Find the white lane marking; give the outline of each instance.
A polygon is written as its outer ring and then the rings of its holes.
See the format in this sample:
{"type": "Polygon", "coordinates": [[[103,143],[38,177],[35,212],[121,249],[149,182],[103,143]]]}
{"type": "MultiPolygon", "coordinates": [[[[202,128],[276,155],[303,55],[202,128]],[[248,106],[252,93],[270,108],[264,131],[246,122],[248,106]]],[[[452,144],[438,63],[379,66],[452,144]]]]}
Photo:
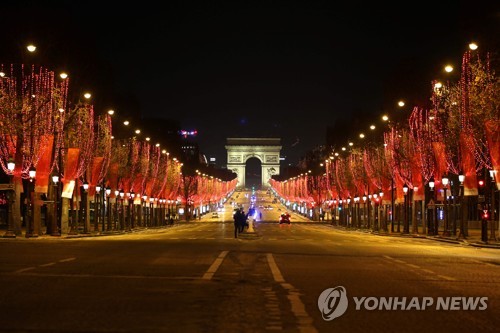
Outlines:
{"type": "Polygon", "coordinates": [[[276,282],[285,282],[285,281],[280,271],[275,262],[273,255],[270,253],[268,253],[267,256],[268,263],[270,267],[273,277],[276,282]]]}
{"type": "Polygon", "coordinates": [[[437,276],[446,280],[452,281],[456,281],[456,279],[454,278],[443,275],[437,275],[437,276]]]}
{"type": "MultiPolygon", "coordinates": [[[[14,272],[15,273],[20,273],[31,270],[35,269],[37,267],[26,267],[28,268],[21,269],[14,272]]],[[[51,266],[56,264],[56,262],[49,262],[51,263],[41,264],[37,266],[39,267],[46,267],[51,266]]],[[[59,262],[67,262],[77,259],[74,257],[70,257],[72,258],[68,258],[57,261],[59,262]]]]}
{"type": "Polygon", "coordinates": [[[71,257],[73,258],[68,258],[60,260],[58,261],[61,262],[67,262],[72,261],[76,259],[75,257],[71,257]]]}
{"type": "Polygon", "coordinates": [[[222,263],[225,257],[229,251],[222,251],[212,264],[207,271],[203,276],[202,279],[206,279],[208,280],[212,279],[212,278],[219,267],[222,263]]]}
{"type": "Polygon", "coordinates": [[[42,264],[38,266],[40,267],[44,267],[51,266],[57,264],[54,262],[50,262],[52,263],[42,264]]]}
{"type": "Polygon", "coordinates": [[[391,260],[400,264],[406,264],[406,261],[401,260],[392,258],[393,257],[385,256],[383,257],[390,260],[391,260]]]}
{"type": "Polygon", "coordinates": [[[427,269],[422,268],[421,270],[430,274],[436,274],[434,271],[427,269]]]}
{"type": "Polygon", "coordinates": [[[313,325],[313,320],[308,314],[305,309],[305,305],[303,303],[300,298],[300,294],[299,290],[295,289],[290,283],[286,283],[276,263],[272,254],[268,252],[267,258],[274,280],[280,284],[288,293],[287,297],[291,304],[291,309],[294,315],[297,319],[299,332],[310,333],[317,333],[316,329],[313,325]]]}
{"type": "Polygon", "coordinates": [[[477,260],[470,260],[475,263],[482,264],[492,267],[497,267],[499,266],[490,263],[484,262],[477,260]]]}
{"type": "Polygon", "coordinates": [[[14,272],[15,273],[20,273],[31,270],[35,269],[35,267],[30,267],[22,269],[21,269],[14,272]]]}
{"type": "Polygon", "coordinates": [[[417,265],[407,263],[406,265],[413,268],[420,269],[421,267],[417,265]]]}

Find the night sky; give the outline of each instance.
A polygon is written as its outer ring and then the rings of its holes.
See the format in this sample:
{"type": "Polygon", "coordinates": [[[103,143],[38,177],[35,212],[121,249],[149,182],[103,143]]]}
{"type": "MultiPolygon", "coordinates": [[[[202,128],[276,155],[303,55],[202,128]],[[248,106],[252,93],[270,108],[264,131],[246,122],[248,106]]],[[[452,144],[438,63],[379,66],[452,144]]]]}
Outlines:
{"type": "Polygon", "coordinates": [[[219,166],[226,162],[225,138],[234,136],[281,137],[286,163],[296,163],[305,152],[318,145],[325,144],[326,126],[342,128],[354,138],[371,123],[377,123],[381,114],[397,112],[396,102],[401,98],[407,102],[407,113],[413,105],[428,106],[431,80],[442,76],[444,64],[453,63],[458,71],[462,54],[471,40],[478,42],[482,50],[498,52],[500,31],[500,11],[495,2],[477,1],[454,1],[444,5],[439,1],[400,2],[401,7],[379,3],[368,6],[362,2],[310,1],[236,1],[232,2],[196,1],[134,2],[131,8],[122,4],[103,7],[103,2],[74,1],[47,6],[38,1],[17,1],[9,5],[2,4],[2,18],[0,63],[19,61],[26,41],[32,40],[39,48],[38,60],[56,69],[64,69],[70,72],[74,88],[90,87],[96,99],[96,105],[103,109],[112,107],[122,116],[133,116],[137,119],[155,117],[179,120],[185,130],[197,129],[199,146],[208,157],[216,157],[219,166]]]}

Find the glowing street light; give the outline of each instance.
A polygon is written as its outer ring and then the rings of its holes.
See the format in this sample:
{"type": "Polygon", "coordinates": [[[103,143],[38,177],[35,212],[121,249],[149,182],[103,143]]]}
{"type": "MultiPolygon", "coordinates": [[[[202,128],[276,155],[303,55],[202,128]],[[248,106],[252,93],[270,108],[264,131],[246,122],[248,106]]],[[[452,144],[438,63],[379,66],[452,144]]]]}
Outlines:
{"type": "Polygon", "coordinates": [[[68,74],[64,72],[60,73],[59,75],[61,79],[65,79],[68,78],[68,74]]]}
{"type": "Polygon", "coordinates": [[[472,42],[468,45],[470,50],[475,50],[479,47],[478,46],[476,43],[472,42]]]}
{"type": "Polygon", "coordinates": [[[106,112],[110,115],[112,115],[116,112],[115,111],[111,109],[106,112]]]}
{"type": "Polygon", "coordinates": [[[84,93],[84,95],[83,95],[85,99],[90,99],[92,95],[91,94],[87,92],[88,93],[84,93]]]}
{"type": "Polygon", "coordinates": [[[13,172],[15,168],[15,163],[13,159],[9,159],[8,164],[7,162],[7,167],[10,172],[13,172]]]}
{"type": "Polygon", "coordinates": [[[32,44],[30,44],[27,46],[27,50],[32,53],[33,52],[37,51],[36,50],[36,46],[32,44]]]}
{"type": "Polygon", "coordinates": [[[405,104],[405,102],[401,100],[399,102],[398,100],[398,105],[399,107],[403,107],[405,104]]]}
{"type": "Polygon", "coordinates": [[[452,67],[454,66],[448,65],[446,66],[445,66],[444,70],[448,73],[452,72],[454,68],[452,67]]]}

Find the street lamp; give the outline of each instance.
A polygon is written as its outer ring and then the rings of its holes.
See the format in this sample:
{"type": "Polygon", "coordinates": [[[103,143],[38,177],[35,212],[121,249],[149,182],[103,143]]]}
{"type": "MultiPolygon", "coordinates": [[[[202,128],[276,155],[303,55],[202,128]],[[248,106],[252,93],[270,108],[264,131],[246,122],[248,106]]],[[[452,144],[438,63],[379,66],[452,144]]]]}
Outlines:
{"type": "Polygon", "coordinates": [[[54,216],[52,217],[51,228],[51,235],[54,236],[60,236],[60,234],[58,224],[58,208],[59,194],[58,190],[59,176],[57,175],[53,175],[52,177],[52,181],[54,185],[54,189],[53,193],[54,199],[53,198],[54,204],[54,216]]]}
{"type": "Polygon", "coordinates": [[[131,202],[130,204],[131,195],[129,191],[125,192],[124,193],[124,199],[122,199],[123,212],[124,216],[124,226],[127,231],[131,230],[130,229],[131,221],[131,214],[130,210],[131,202]]]}
{"type": "Polygon", "coordinates": [[[128,209],[130,217],[129,218],[129,228],[132,229],[135,227],[135,213],[134,204],[135,194],[133,190],[130,190],[129,197],[129,202],[128,200],[129,205],[128,209]]]}
{"type": "Polygon", "coordinates": [[[364,194],[362,198],[363,202],[363,227],[366,227],[367,223],[366,222],[366,217],[367,211],[366,213],[367,196],[365,195],[364,194]]]}
{"type": "Polygon", "coordinates": [[[347,227],[352,227],[352,214],[351,199],[349,196],[347,199],[347,227]]]}
{"type": "Polygon", "coordinates": [[[467,236],[467,235],[464,212],[465,212],[464,207],[464,186],[465,176],[461,170],[458,177],[460,184],[460,188],[459,190],[460,194],[459,198],[460,202],[460,227],[459,238],[464,238],[464,240],[467,236]]]}
{"type": "Polygon", "coordinates": [[[118,191],[119,195],[116,200],[117,200],[118,214],[118,220],[120,227],[121,231],[125,229],[124,222],[124,198],[125,194],[123,190],[124,189],[121,189],[118,191]],[[118,199],[119,197],[120,202],[120,206],[118,208],[118,199]]]}
{"type": "Polygon", "coordinates": [[[409,189],[407,184],[405,183],[403,187],[404,197],[403,209],[404,219],[404,228],[403,233],[407,234],[408,232],[409,234],[409,227],[408,214],[407,207],[408,201],[407,197],[408,191],[409,189]]]}
{"type": "Polygon", "coordinates": [[[111,188],[108,186],[105,191],[106,195],[106,202],[107,220],[107,231],[111,230],[111,215],[110,202],[111,188]]]}
{"type": "Polygon", "coordinates": [[[8,164],[7,162],[7,167],[11,175],[14,171],[15,167],[15,163],[13,159],[9,159],[8,164]]]}
{"type": "Polygon", "coordinates": [[[378,232],[379,230],[379,221],[378,214],[379,208],[378,201],[379,203],[378,193],[374,192],[372,196],[374,200],[374,216],[373,231],[378,232]]]}
{"type": "Polygon", "coordinates": [[[443,236],[450,236],[449,225],[448,211],[448,207],[447,202],[448,202],[447,195],[447,187],[449,183],[449,178],[445,174],[442,178],[443,189],[444,193],[444,229],[443,236]]]}
{"type": "Polygon", "coordinates": [[[26,220],[26,237],[37,237],[34,231],[34,207],[33,203],[34,199],[34,190],[36,174],[36,168],[32,165],[29,170],[29,178],[27,198],[28,207],[27,212],[29,216],[26,220]]]}
{"type": "Polygon", "coordinates": [[[490,217],[491,221],[490,226],[490,235],[489,240],[492,241],[496,241],[495,228],[495,193],[496,181],[495,183],[496,170],[491,169],[490,168],[489,173],[491,179],[490,188],[491,186],[490,209],[490,217]]]}
{"type": "Polygon", "coordinates": [[[9,159],[8,164],[7,162],[7,167],[9,171],[9,185],[8,198],[9,202],[8,211],[8,227],[6,232],[3,236],[3,237],[10,238],[16,238],[16,235],[14,231],[13,220],[14,219],[13,214],[15,195],[12,178],[13,180],[13,174],[15,167],[15,163],[13,159],[9,159]]]}
{"type": "Polygon", "coordinates": [[[435,196],[434,193],[435,184],[434,177],[431,177],[428,183],[431,194],[431,203],[430,201],[429,205],[431,208],[432,214],[429,216],[432,216],[432,221],[430,218],[429,221],[429,226],[428,231],[433,233],[431,234],[436,235],[437,235],[438,231],[438,220],[436,215],[434,199],[435,196]]]}
{"type": "Polygon", "coordinates": [[[146,227],[149,226],[148,216],[147,201],[148,197],[145,193],[144,195],[143,193],[142,200],[143,198],[141,207],[142,211],[143,221],[142,225],[146,227]]]}
{"type": "Polygon", "coordinates": [[[413,231],[414,234],[418,234],[418,224],[417,213],[415,197],[415,193],[418,193],[418,186],[414,186],[411,193],[411,208],[412,212],[411,219],[413,231]]]}
{"type": "Polygon", "coordinates": [[[88,199],[88,195],[89,183],[85,179],[82,185],[83,190],[82,197],[82,203],[80,212],[81,211],[82,212],[81,217],[83,224],[84,228],[83,233],[86,234],[89,232],[89,223],[90,219],[89,218],[88,199]]]}
{"type": "Polygon", "coordinates": [[[95,189],[94,200],[94,230],[95,232],[99,232],[99,228],[100,210],[100,195],[101,187],[100,185],[96,185],[95,189]]]}

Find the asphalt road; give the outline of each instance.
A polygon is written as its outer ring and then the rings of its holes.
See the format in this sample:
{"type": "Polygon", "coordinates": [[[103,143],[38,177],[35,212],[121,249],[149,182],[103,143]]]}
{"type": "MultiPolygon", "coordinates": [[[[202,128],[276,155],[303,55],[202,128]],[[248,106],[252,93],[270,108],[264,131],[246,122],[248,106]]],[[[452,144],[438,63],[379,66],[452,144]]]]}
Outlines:
{"type": "MultiPolygon", "coordinates": [[[[280,206],[264,193],[259,193],[256,205],[271,205],[273,209],[263,211],[263,221],[255,221],[255,234],[243,233],[238,239],[234,238],[231,208],[228,204],[218,220],[207,216],[196,222],[181,223],[167,229],[155,229],[121,235],[66,239],[51,238],[25,239],[0,239],[0,332],[265,332],[269,331],[302,332],[497,332],[500,324],[500,253],[498,249],[476,248],[421,239],[379,236],[338,230],[324,224],[298,223],[300,216],[292,214],[292,225],[280,227],[277,222],[280,206]],[[339,286],[345,288],[347,304],[338,298],[321,304],[328,320],[329,310],[341,313],[342,305],[347,305],[346,312],[330,321],[323,319],[317,300],[326,289],[339,286]],[[398,305],[390,310],[378,308],[382,298],[398,297],[398,305]],[[476,302],[476,310],[463,310],[464,302],[476,302]],[[449,310],[437,309],[437,302],[448,302],[449,310]],[[432,301],[431,305],[422,310],[422,304],[432,301]],[[359,301],[366,296],[366,304],[359,301]]],[[[236,192],[233,198],[239,203],[249,203],[244,194],[236,192]]]]}

